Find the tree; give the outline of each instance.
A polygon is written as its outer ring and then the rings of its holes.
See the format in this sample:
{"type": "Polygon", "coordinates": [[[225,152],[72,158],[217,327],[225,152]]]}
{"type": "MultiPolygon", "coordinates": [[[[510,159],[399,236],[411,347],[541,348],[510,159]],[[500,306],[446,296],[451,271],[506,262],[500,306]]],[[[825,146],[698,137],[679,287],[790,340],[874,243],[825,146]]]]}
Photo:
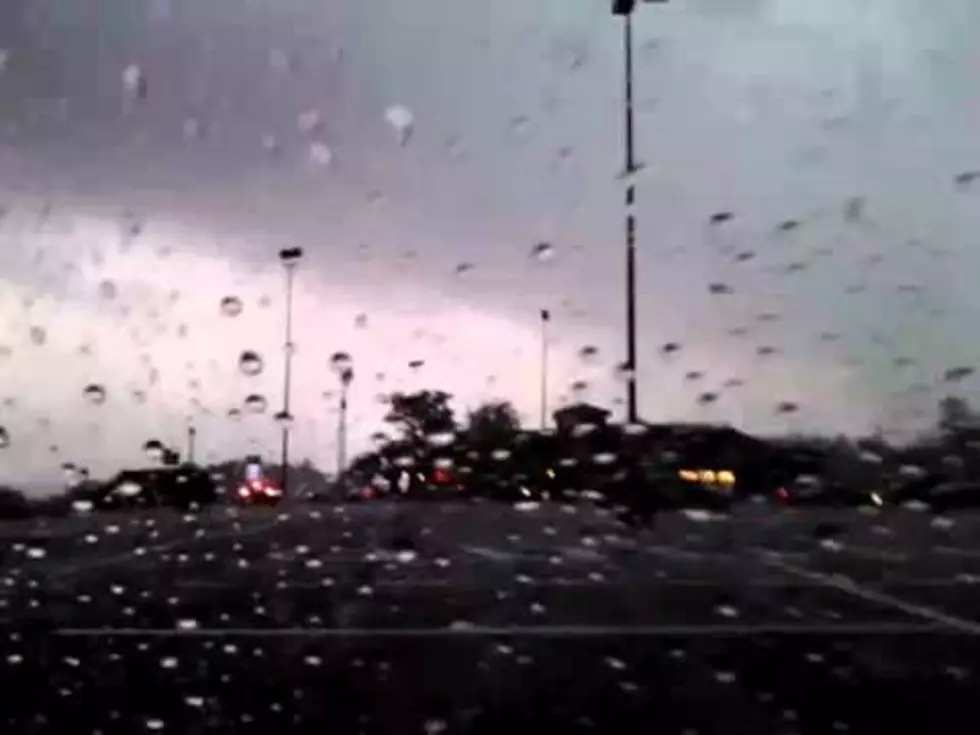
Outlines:
{"type": "Polygon", "coordinates": [[[504,444],[512,441],[520,429],[520,421],[518,413],[512,404],[506,401],[485,403],[469,413],[467,431],[471,440],[478,443],[487,443],[504,444]]]}
{"type": "Polygon", "coordinates": [[[32,514],[31,504],[26,497],[21,491],[7,487],[0,487],[0,519],[9,520],[29,518],[32,514]]]}
{"type": "Polygon", "coordinates": [[[451,395],[443,391],[424,390],[411,393],[394,392],[389,399],[389,411],[384,420],[399,428],[405,438],[420,439],[428,435],[456,430],[456,424],[453,411],[449,404],[451,395]]]}

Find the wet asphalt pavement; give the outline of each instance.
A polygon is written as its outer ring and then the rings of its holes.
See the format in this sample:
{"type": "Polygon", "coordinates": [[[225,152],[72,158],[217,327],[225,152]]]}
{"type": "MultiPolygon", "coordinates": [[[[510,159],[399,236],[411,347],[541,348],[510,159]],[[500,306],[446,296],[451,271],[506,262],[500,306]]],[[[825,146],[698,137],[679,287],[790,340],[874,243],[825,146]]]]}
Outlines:
{"type": "Polygon", "coordinates": [[[317,505],[241,510],[214,508],[195,515],[163,512],[68,519],[42,529],[30,524],[1,525],[0,616],[6,632],[0,644],[0,691],[18,694],[0,700],[0,729],[6,732],[349,732],[382,733],[498,732],[501,727],[561,727],[563,731],[698,732],[806,733],[877,733],[912,727],[967,732],[980,683],[980,514],[940,517],[898,508],[879,511],[776,511],[747,505],[729,520],[677,513],[659,518],[652,529],[627,530],[592,508],[547,506],[521,510],[499,505],[317,505]]]}

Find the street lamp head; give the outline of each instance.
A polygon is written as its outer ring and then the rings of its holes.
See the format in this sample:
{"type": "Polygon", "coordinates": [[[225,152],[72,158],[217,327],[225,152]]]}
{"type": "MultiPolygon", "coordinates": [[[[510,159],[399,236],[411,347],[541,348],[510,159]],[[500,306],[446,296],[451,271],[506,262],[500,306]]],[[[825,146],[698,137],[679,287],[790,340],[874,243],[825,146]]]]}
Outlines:
{"type": "Polygon", "coordinates": [[[279,258],[282,263],[287,266],[294,265],[303,257],[303,249],[296,247],[292,248],[286,248],[279,251],[279,258]]]}
{"type": "Polygon", "coordinates": [[[353,362],[350,354],[342,351],[338,351],[331,356],[330,363],[333,372],[342,378],[346,371],[351,371],[352,375],[353,362]]]}

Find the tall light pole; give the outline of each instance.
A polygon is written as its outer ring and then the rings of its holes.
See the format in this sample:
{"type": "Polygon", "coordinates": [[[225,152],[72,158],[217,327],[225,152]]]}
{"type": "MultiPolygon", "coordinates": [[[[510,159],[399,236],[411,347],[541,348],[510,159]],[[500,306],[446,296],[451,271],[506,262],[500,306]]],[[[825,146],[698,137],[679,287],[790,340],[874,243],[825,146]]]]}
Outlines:
{"type": "Polygon", "coordinates": [[[188,426],[187,435],[187,460],[189,464],[194,464],[195,460],[195,454],[197,430],[195,426],[192,424],[188,426]]]}
{"type": "Polygon", "coordinates": [[[285,497],[288,490],[288,471],[291,418],[292,361],[294,352],[292,315],[294,282],[296,268],[303,255],[302,248],[285,248],[278,253],[285,272],[285,312],[283,409],[276,417],[281,427],[280,488],[285,497]]]}
{"type": "Polygon", "coordinates": [[[547,427],[547,407],[548,373],[549,341],[548,326],[550,322],[550,312],[546,309],[542,309],[540,313],[541,327],[540,402],[540,428],[543,432],[547,427]]]}
{"type": "Polygon", "coordinates": [[[339,484],[346,463],[347,423],[348,391],[354,377],[353,365],[351,356],[345,352],[335,352],[331,358],[331,368],[338,378],[341,385],[337,435],[337,470],[336,479],[339,484]]]}
{"type": "MultiPolygon", "coordinates": [[[[626,253],[626,337],[627,343],[626,373],[628,422],[634,423],[638,422],[637,404],[637,345],[636,322],[636,232],[635,195],[635,174],[639,169],[634,154],[633,38],[632,16],[637,0],[613,0],[612,13],[623,18],[624,96],[623,100],[625,143],[625,168],[623,174],[626,180],[625,203],[626,216],[625,225],[626,253]]],[[[662,4],[668,0],[642,0],[646,2],[662,4]]]]}
{"type": "Polygon", "coordinates": [[[354,376],[353,368],[348,368],[340,374],[341,387],[340,410],[338,424],[338,434],[337,475],[339,480],[346,466],[347,432],[348,390],[354,376]]]}

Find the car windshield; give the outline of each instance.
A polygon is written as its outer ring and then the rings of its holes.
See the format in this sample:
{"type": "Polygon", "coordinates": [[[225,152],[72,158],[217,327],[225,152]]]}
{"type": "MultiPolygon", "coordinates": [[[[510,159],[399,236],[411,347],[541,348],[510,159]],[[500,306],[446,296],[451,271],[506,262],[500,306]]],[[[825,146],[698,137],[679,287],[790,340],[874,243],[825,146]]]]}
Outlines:
{"type": "Polygon", "coordinates": [[[485,733],[511,727],[606,732],[881,734],[903,728],[959,733],[977,696],[980,654],[980,403],[971,325],[980,308],[976,238],[980,216],[980,3],[965,0],[0,0],[0,732],[254,732],[485,733]]]}

